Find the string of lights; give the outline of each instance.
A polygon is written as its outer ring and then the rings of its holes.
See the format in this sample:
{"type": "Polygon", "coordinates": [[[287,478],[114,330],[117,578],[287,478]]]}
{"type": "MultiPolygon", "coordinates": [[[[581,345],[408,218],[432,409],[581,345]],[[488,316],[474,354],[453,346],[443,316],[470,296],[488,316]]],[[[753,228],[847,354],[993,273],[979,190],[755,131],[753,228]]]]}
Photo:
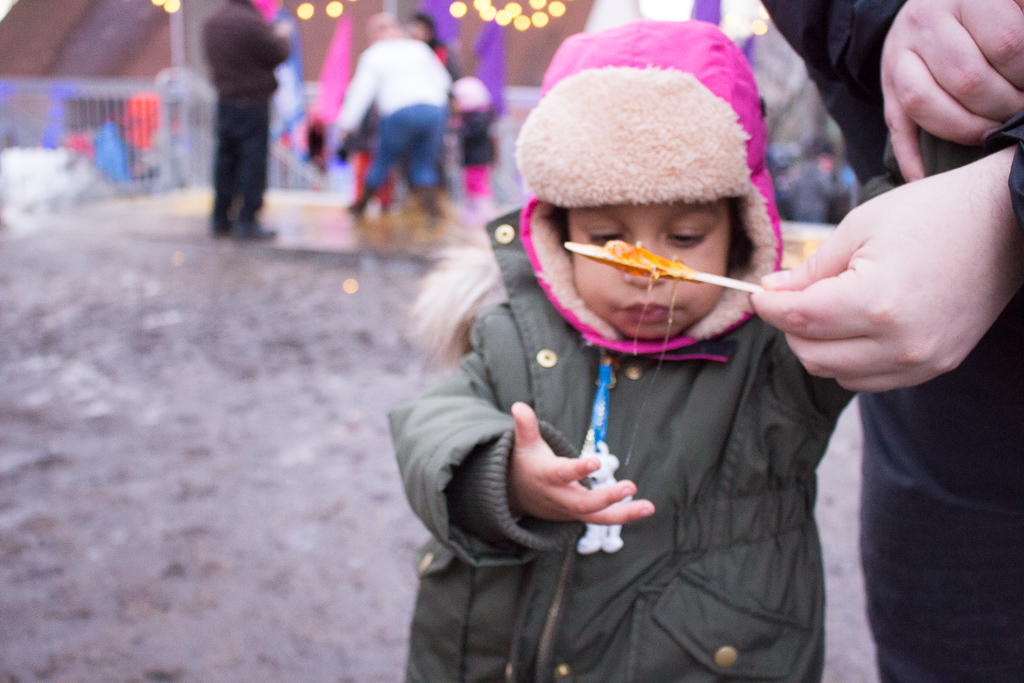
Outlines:
{"type": "Polygon", "coordinates": [[[181,0],[152,0],[153,5],[162,6],[167,13],[172,14],[180,10],[181,8],[181,0]]]}
{"type": "MultiPolygon", "coordinates": [[[[323,10],[328,17],[333,18],[338,18],[342,16],[344,11],[344,4],[339,0],[333,0],[327,3],[323,10]]],[[[308,20],[314,17],[316,13],[316,9],[313,3],[309,2],[303,2],[296,9],[296,15],[299,19],[308,20]]],[[[163,7],[166,12],[173,14],[181,9],[181,0],[151,0],[154,5],[163,7]]]]}
{"type": "MultiPolygon", "coordinates": [[[[562,17],[567,11],[566,3],[572,0],[523,0],[528,7],[514,0],[499,8],[492,4],[492,0],[472,0],[472,7],[484,22],[492,21],[501,26],[511,25],[519,31],[547,26],[551,20],[562,17]]],[[[760,17],[748,20],[735,13],[727,12],[723,17],[722,27],[728,35],[762,35],[768,31],[768,15],[763,6],[758,3],[760,17]]],[[[302,2],[294,11],[300,20],[310,20],[316,15],[317,9],[313,2],[302,2]]],[[[460,20],[469,13],[470,7],[465,0],[456,0],[449,5],[449,14],[460,20]]],[[[344,3],[340,0],[332,0],[324,6],[323,11],[329,18],[340,18],[344,12],[344,3]]],[[[165,11],[173,14],[181,9],[181,0],[151,0],[154,5],[162,6],[165,11]]]]}
{"type": "MultiPolygon", "coordinates": [[[[486,22],[493,21],[500,26],[513,25],[518,31],[524,31],[532,27],[542,28],[548,24],[551,18],[558,18],[564,15],[566,11],[566,5],[560,0],[528,0],[528,6],[534,11],[530,12],[518,2],[513,1],[509,2],[502,8],[495,7],[490,0],[473,0],[473,8],[478,12],[481,19],[486,22]]],[[[470,7],[462,0],[457,0],[449,6],[450,15],[460,19],[468,13],[470,7]]]]}

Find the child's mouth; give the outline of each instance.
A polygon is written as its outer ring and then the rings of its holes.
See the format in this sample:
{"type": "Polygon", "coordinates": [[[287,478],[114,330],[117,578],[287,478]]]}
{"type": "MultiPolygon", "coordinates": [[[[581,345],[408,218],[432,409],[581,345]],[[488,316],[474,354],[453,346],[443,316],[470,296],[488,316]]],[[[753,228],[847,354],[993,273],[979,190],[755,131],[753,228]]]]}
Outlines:
{"type": "Polygon", "coordinates": [[[632,324],[639,325],[644,325],[658,323],[663,323],[668,320],[671,308],[665,306],[650,304],[636,304],[627,308],[623,311],[626,317],[632,324]]]}

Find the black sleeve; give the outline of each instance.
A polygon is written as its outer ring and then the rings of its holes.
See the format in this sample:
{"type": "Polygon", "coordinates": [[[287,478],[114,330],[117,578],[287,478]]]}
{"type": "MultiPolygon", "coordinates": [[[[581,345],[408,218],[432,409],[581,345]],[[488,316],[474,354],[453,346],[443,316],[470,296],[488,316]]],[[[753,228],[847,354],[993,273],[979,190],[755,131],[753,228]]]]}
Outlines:
{"type": "Polygon", "coordinates": [[[869,178],[884,173],[882,159],[887,131],[883,116],[880,77],[880,56],[885,37],[895,16],[906,0],[764,0],[765,5],[779,30],[794,49],[805,61],[827,108],[842,130],[848,144],[848,157],[859,179],[863,182],[869,178]]]}
{"type": "Polygon", "coordinates": [[[1009,177],[1009,186],[1014,213],[1020,228],[1024,231],[1024,112],[1020,112],[987,138],[985,142],[985,151],[990,153],[1012,145],[1017,145],[1009,177]]]}
{"type": "Polygon", "coordinates": [[[248,26],[249,43],[252,57],[257,63],[273,68],[284,62],[290,55],[290,45],[288,39],[277,34],[272,26],[265,24],[256,17],[248,26]]]}
{"type": "Polygon", "coordinates": [[[906,0],[765,0],[764,4],[769,11],[775,24],[790,44],[816,74],[818,78],[843,84],[859,98],[868,102],[881,103],[880,74],[880,57],[882,45],[894,18],[906,0]]]}

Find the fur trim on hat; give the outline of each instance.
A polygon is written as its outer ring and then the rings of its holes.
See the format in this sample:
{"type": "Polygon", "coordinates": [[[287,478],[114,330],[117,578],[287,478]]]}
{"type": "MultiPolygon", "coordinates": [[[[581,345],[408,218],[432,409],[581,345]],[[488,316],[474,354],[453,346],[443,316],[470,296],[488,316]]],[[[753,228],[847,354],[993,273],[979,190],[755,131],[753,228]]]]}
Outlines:
{"type": "Polygon", "coordinates": [[[443,368],[456,367],[463,356],[471,350],[470,331],[477,316],[486,307],[505,302],[507,298],[499,267],[485,231],[477,230],[466,234],[462,245],[448,248],[441,253],[437,265],[422,280],[419,293],[410,312],[410,335],[417,345],[427,352],[427,364],[443,368]]]}
{"type": "Polygon", "coordinates": [[[725,197],[745,195],[750,182],[746,144],[748,137],[731,105],[715,95],[691,73],[656,68],[608,67],[584,70],[557,83],[529,115],[517,139],[516,160],[526,185],[541,200],[567,209],[629,203],[641,204],[677,201],[706,202],[725,197]]]}

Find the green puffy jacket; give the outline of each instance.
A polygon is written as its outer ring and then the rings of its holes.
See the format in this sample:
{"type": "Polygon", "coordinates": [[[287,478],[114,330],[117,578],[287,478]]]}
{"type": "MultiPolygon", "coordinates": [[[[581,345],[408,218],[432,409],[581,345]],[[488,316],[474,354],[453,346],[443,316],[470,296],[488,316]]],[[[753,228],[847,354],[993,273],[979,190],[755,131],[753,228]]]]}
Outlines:
{"type": "Polygon", "coordinates": [[[391,426],[404,485],[412,508],[434,536],[419,553],[420,589],[413,618],[407,679],[416,682],[479,681],[678,682],[745,681],[819,681],[823,664],[824,585],[819,540],[813,514],[816,486],[815,472],[837,418],[852,395],[833,382],[809,376],[786,345],[783,335],[755,318],[723,336],[693,347],[687,361],[622,356],[609,403],[608,446],[623,462],[615,477],[635,481],[639,497],[653,501],[656,514],[623,527],[624,548],[615,554],[578,555],[574,547],[583,525],[510,516],[505,477],[513,439],[512,402],[529,402],[542,421],[542,434],[558,455],[577,457],[589,426],[601,349],[587,345],[543,294],[518,237],[518,213],[492,223],[507,244],[492,240],[508,294],[508,303],[488,309],[477,318],[472,333],[473,349],[457,372],[426,395],[391,413],[391,426]]]}

